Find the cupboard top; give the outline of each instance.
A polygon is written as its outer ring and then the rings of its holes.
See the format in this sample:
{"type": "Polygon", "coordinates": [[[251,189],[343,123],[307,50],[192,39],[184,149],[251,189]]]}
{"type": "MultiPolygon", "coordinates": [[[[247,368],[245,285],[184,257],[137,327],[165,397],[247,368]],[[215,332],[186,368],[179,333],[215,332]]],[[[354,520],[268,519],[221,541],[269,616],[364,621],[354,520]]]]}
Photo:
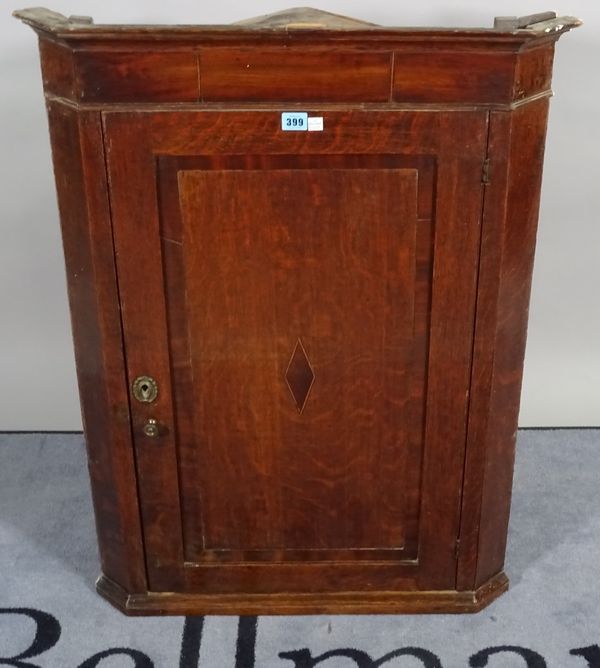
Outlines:
{"type": "Polygon", "coordinates": [[[562,33],[580,24],[576,18],[557,18],[553,11],[525,17],[499,17],[491,29],[386,28],[314,9],[294,9],[225,26],[176,26],[94,25],[91,18],[63,16],[45,9],[29,9],[14,13],[38,32],[45,94],[79,105],[148,104],[290,104],[325,103],[405,105],[473,105],[507,109],[550,94],[554,43],[562,33]]]}
{"type": "Polygon", "coordinates": [[[66,17],[45,8],[29,8],[13,12],[15,16],[39,32],[50,34],[60,40],[81,42],[101,40],[134,42],[150,41],[212,42],[300,41],[371,42],[397,43],[406,42],[413,44],[423,41],[441,42],[446,46],[453,43],[485,45],[517,49],[533,40],[552,39],[582,23],[578,19],[568,16],[558,17],[554,11],[521,17],[496,17],[493,28],[435,28],[387,27],[311,8],[296,8],[231,24],[217,25],[95,25],[91,17],[79,16],[66,17]]]}

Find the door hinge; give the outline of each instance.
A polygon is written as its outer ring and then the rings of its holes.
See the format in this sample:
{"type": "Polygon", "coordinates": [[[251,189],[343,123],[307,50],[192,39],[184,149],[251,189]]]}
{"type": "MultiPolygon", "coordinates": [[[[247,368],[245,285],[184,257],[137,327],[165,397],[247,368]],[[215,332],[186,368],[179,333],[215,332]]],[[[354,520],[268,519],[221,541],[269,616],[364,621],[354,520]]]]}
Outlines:
{"type": "Polygon", "coordinates": [[[483,185],[488,185],[490,182],[490,158],[486,158],[483,162],[482,169],[482,174],[481,181],[483,185]]]}

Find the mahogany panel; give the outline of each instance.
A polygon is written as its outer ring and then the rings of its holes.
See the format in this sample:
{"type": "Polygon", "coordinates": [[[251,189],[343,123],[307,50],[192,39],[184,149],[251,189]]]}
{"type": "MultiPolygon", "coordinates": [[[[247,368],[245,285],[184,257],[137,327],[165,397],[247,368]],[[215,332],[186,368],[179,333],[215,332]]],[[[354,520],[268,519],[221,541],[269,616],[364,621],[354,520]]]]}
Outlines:
{"type": "Polygon", "coordinates": [[[204,548],[218,550],[403,549],[406,493],[415,483],[404,476],[408,434],[406,413],[409,391],[408,365],[413,333],[417,174],[415,170],[314,169],[184,171],[179,174],[179,191],[184,224],[183,237],[187,323],[194,379],[195,447],[203,506],[202,521],[195,531],[204,548]]]}
{"type": "Polygon", "coordinates": [[[201,98],[205,101],[259,100],[264,101],[329,101],[346,102],[355,101],[376,102],[389,100],[391,72],[391,53],[371,53],[362,51],[348,52],[291,47],[283,49],[250,49],[220,48],[202,49],[200,53],[201,98]]]}
{"type": "MultiPolygon", "coordinates": [[[[432,265],[433,239],[432,204],[435,194],[435,164],[431,156],[407,155],[254,155],[238,156],[161,156],[158,161],[158,176],[160,220],[171,365],[177,381],[173,388],[180,474],[182,515],[185,535],[186,560],[192,561],[192,554],[204,561],[267,560],[275,558],[273,550],[207,550],[193,541],[202,514],[201,491],[197,482],[201,475],[195,450],[196,428],[194,424],[193,377],[185,295],[186,291],[183,260],[184,247],[177,178],[180,171],[231,169],[268,170],[293,166],[297,169],[412,169],[418,174],[418,222],[416,236],[415,314],[408,372],[410,392],[405,408],[403,422],[409,439],[411,456],[405,459],[405,478],[415,484],[406,488],[403,519],[406,528],[404,549],[406,554],[416,554],[418,523],[419,492],[418,483],[421,473],[422,430],[426,382],[432,265]]],[[[398,559],[396,550],[371,549],[367,551],[352,551],[351,559],[398,559]]],[[[317,560],[322,556],[319,551],[287,549],[283,555],[288,560],[317,560]]],[[[329,559],[349,558],[350,552],[330,549],[327,554],[329,559]]]]}
{"type": "Polygon", "coordinates": [[[74,51],[79,100],[86,102],[195,102],[199,99],[197,58],[194,52],[162,51],[158,52],[84,51],[74,51]]]}
{"type": "Polygon", "coordinates": [[[434,55],[426,51],[417,51],[413,52],[399,51],[394,53],[394,66],[392,99],[397,102],[485,103],[506,103],[511,101],[512,96],[515,56],[510,53],[498,53],[480,52],[468,53],[438,52],[434,55]]]}

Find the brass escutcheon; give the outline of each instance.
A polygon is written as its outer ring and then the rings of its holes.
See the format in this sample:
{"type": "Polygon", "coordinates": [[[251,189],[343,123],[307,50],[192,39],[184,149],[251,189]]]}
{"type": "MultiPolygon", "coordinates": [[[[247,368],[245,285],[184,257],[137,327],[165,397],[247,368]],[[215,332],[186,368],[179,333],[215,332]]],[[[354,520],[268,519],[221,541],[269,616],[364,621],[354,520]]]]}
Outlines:
{"type": "Polygon", "coordinates": [[[158,393],[158,387],[156,382],[151,376],[139,376],[133,381],[132,388],[133,394],[136,400],[143,403],[151,403],[156,400],[158,393]]]}

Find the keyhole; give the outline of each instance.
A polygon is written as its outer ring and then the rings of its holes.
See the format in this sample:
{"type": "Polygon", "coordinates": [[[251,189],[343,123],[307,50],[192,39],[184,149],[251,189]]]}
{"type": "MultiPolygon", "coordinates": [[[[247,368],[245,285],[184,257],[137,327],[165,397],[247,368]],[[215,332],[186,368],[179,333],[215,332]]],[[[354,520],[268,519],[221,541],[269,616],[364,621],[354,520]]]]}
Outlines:
{"type": "Polygon", "coordinates": [[[151,403],[157,398],[157,386],[155,381],[151,377],[145,376],[141,376],[136,378],[133,384],[133,393],[137,401],[151,403]]]}

